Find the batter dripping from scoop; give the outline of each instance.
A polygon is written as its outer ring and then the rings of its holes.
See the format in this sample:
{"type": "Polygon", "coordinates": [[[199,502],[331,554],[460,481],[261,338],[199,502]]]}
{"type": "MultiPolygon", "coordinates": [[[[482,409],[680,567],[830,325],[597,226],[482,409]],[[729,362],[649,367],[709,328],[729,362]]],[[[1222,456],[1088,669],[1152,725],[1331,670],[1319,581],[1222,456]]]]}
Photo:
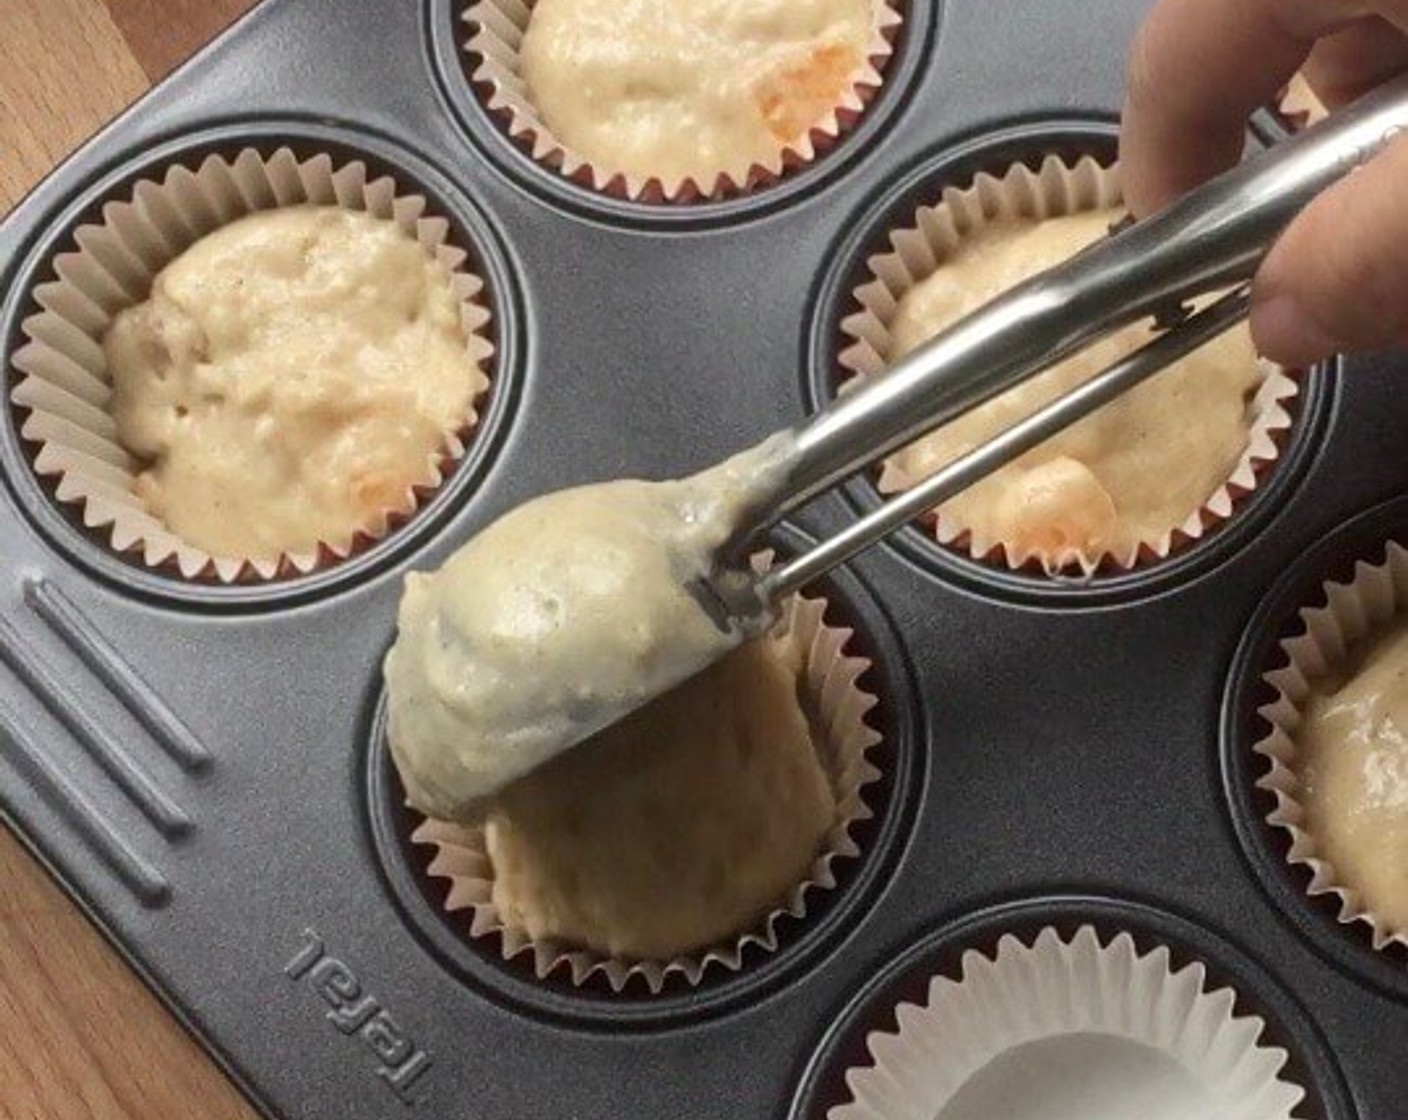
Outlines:
{"type": "Polygon", "coordinates": [[[446,820],[471,816],[482,799],[697,672],[741,642],[746,635],[719,625],[689,587],[714,574],[717,550],[733,536],[777,458],[775,441],[769,442],[688,479],[668,482],[614,481],[551,493],[512,510],[475,537],[435,573],[409,575],[400,609],[398,637],[386,660],[390,747],[413,806],[446,820]]]}

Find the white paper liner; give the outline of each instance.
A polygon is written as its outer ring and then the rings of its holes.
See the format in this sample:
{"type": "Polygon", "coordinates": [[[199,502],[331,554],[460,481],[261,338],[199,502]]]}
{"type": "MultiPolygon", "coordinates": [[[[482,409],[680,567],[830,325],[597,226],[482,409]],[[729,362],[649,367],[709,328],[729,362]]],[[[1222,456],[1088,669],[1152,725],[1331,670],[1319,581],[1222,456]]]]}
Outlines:
{"type": "Polygon", "coordinates": [[[902,1002],[895,1010],[896,1030],[871,1032],[866,1043],[874,1065],[852,1068],[845,1076],[852,1100],[827,1111],[830,1120],[1156,1120],[1289,1120],[1305,1090],[1280,1078],[1287,1052],[1259,1043],[1265,1024],[1260,1018],[1235,1014],[1235,993],[1227,988],[1208,990],[1205,966],[1194,962],[1176,970],[1165,946],[1141,954],[1130,934],[1121,932],[1105,943],[1091,926],[1083,926],[1068,940],[1048,926],[1029,944],[1010,934],[1001,938],[992,957],[972,949],[962,956],[961,978],[933,977],[923,1006],[902,1002]]]}
{"type": "Polygon", "coordinates": [[[1304,632],[1278,643],[1283,659],[1280,666],[1264,673],[1262,679],[1276,691],[1275,699],[1257,710],[1271,725],[1269,733],[1253,745],[1253,750],[1268,761],[1269,770],[1256,784],[1273,795],[1277,806],[1266,818],[1268,824],[1285,830],[1292,841],[1286,858],[1290,864],[1306,867],[1312,875],[1306,892],[1312,896],[1331,895],[1339,900],[1338,920],[1345,924],[1362,923],[1376,950],[1393,945],[1408,947],[1408,930],[1393,932],[1377,919],[1357,891],[1339,882],[1334,867],[1320,857],[1315,837],[1302,828],[1306,812],[1298,799],[1296,734],[1317,681],[1341,666],[1357,647],[1408,614],[1408,548],[1390,540],[1383,563],[1357,562],[1349,583],[1325,582],[1326,606],[1302,609],[1299,613],[1304,632]]]}
{"type": "Polygon", "coordinates": [[[477,0],[466,7],[462,17],[471,32],[464,46],[470,60],[470,83],[491,115],[499,119],[507,132],[536,161],[574,181],[605,194],[634,201],[680,203],[713,201],[757,190],[779,180],[790,171],[808,164],[833,146],[857,120],[880,87],[902,17],[887,0],[871,0],[875,20],[865,63],[835,109],[796,141],[779,149],[771,163],[752,165],[741,179],[723,172],[706,184],[687,176],[671,182],[597,167],[556,137],[539,115],[520,72],[519,49],[536,0],[477,0]]]}
{"type": "MultiPolygon", "coordinates": [[[[843,347],[838,359],[843,371],[842,392],[859,379],[884,374],[890,349],[890,327],[902,296],[937,269],[964,238],[992,223],[1015,218],[1043,219],[1116,206],[1121,202],[1117,166],[1106,168],[1089,155],[1069,164],[1052,154],[1035,171],[1019,162],[999,176],[979,172],[969,188],[944,187],[938,203],[918,209],[911,224],[890,233],[890,250],[867,259],[868,280],[851,293],[858,309],[841,320],[843,347]]],[[[1126,570],[1167,557],[1173,550],[1199,539],[1232,516],[1239,501],[1256,488],[1259,478],[1280,455],[1279,441],[1293,423],[1286,404],[1300,392],[1295,378],[1270,362],[1261,361],[1264,379],[1251,403],[1251,429],[1247,445],[1226,482],[1180,524],[1126,554],[1083,555],[1064,565],[1054,558],[1018,552],[1000,540],[985,538],[932,511],[925,519],[941,544],[1015,570],[1036,562],[1051,576],[1072,567],[1089,574],[1106,565],[1126,570]]],[[[877,485],[883,494],[905,491],[920,481],[889,457],[882,462],[877,485]]]]}
{"type": "Polygon", "coordinates": [[[381,523],[307,553],[287,554],[278,559],[214,556],[182,539],[145,510],[132,485],[143,465],[117,442],[115,425],[106,408],[111,391],[102,338],[116,313],[147,298],[155,275],[202,236],[249,213],[298,204],[334,205],[394,221],[449,270],[470,357],[482,375],[475,399],[490,385],[486,370],[494,349],[486,332],[491,316],[481,297],[484,282],[467,268],[468,252],[450,243],[449,221],[427,213],[424,196],[403,193],[390,175],[369,179],[366,164],[357,160],[338,164],[327,153],[300,160],[286,147],[266,155],[248,147],[231,156],[209,155],[194,170],[174,163],[160,179],[140,179],[125,197],[104,203],[101,221],[78,226],[71,237],[75,248],[54,257],[55,280],[37,286],[32,296],[43,310],[23,320],[24,343],[12,360],[21,375],[10,390],[11,406],[28,412],[20,434],[34,449],[32,464],[39,477],[54,480],[57,501],[76,508],[84,526],[104,537],[115,552],[136,555],[150,568],[173,568],[184,578],[230,582],[304,574],[341,560],[387,534],[411,514],[465,454],[465,441],[478,419],[474,409],[430,458],[425,483],[407,490],[400,507],[387,510],[381,523]]]}
{"type": "Polygon", "coordinates": [[[599,975],[618,993],[634,980],[659,994],[670,976],[682,977],[692,987],[713,967],[739,971],[749,945],[774,952],[778,945],[777,924],[785,914],[797,919],[806,917],[809,893],[835,888],[834,862],[861,854],[852,827],[874,815],[864,801],[864,788],[881,776],[867,756],[882,738],[865,720],[878,699],[856,683],[872,662],[844,651],[854,631],[825,623],[826,600],[799,596],[789,601],[773,634],[789,636],[804,653],[804,692],[810,699],[809,715],[822,739],[815,744],[836,796],[837,817],[807,875],[759,927],[701,953],[664,960],[622,960],[548,940],[533,941],[524,931],[506,926],[492,900],[493,869],[486,850],[482,828],[427,819],[412,832],[411,841],[437,848],[427,873],[449,880],[444,907],[451,914],[467,910],[466,934],[473,938],[500,937],[504,961],[530,954],[534,974],[541,980],[561,971],[578,987],[599,975]]]}

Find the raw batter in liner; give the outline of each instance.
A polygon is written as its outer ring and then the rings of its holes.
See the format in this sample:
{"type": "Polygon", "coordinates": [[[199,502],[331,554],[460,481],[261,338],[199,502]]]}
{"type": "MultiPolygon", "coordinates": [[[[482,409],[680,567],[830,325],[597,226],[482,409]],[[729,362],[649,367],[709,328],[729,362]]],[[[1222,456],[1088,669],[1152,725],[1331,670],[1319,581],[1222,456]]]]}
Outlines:
{"type": "MultiPolygon", "coordinates": [[[[1264,378],[1246,328],[1239,326],[940,507],[943,518],[984,545],[1004,544],[1016,564],[1034,556],[1052,569],[1079,562],[1091,566],[1105,553],[1132,563],[1141,543],[1160,539],[1195,513],[1230,475],[1246,445],[1251,428],[1250,401],[1264,378]]],[[[1094,211],[1043,220],[1005,220],[964,237],[953,254],[901,298],[891,324],[890,362],[897,361],[946,326],[1027,277],[1066,258],[1105,234],[1118,212],[1094,211]]],[[[895,476],[917,482],[1149,340],[1146,327],[1135,325],[1099,341],[1096,345],[896,453],[888,462],[895,476]]]]}
{"type": "Polygon", "coordinates": [[[775,168],[780,153],[834,111],[863,68],[875,21],[872,0],[540,0],[533,8],[520,50],[522,74],[532,103],[555,138],[603,171],[659,179],[670,186],[688,178],[708,188],[721,173],[741,181],[755,163],[775,168]]]}
{"type": "Polygon", "coordinates": [[[1296,737],[1297,754],[1294,766],[1299,788],[1298,799],[1307,814],[1300,827],[1315,840],[1317,855],[1332,867],[1338,883],[1357,893],[1359,906],[1379,919],[1390,935],[1408,933],[1408,622],[1401,622],[1370,646],[1358,667],[1347,676],[1321,682],[1305,707],[1303,723],[1296,737]]]}
{"type": "Polygon", "coordinates": [[[804,881],[836,816],[835,800],[798,698],[801,654],[785,636],[751,641],[650,705],[505,789],[487,815],[484,837],[494,872],[493,901],[506,925],[521,929],[534,939],[564,941],[620,959],[666,960],[745,933],[783,903],[789,891],[804,881]]]}
{"type": "Polygon", "coordinates": [[[120,443],[146,463],[135,486],[147,509],[187,542],[220,557],[274,559],[284,553],[309,553],[322,542],[345,544],[358,530],[376,531],[390,512],[411,508],[411,487],[432,482],[447,436],[474,421],[473,403],[488,380],[469,355],[448,270],[393,222],[335,207],[298,206],[251,214],[197,241],[156,276],[150,299],[118,314],[103,341],[113,385],[111,409],[120,443]]]}

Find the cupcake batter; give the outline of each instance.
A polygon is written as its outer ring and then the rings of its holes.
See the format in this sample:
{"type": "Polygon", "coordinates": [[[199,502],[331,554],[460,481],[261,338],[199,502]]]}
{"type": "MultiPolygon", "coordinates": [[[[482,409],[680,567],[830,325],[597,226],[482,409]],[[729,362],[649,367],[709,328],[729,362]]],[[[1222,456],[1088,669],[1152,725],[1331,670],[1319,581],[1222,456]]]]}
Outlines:
{"type": "Polygon", "coordinates": [[[621,959],[665,960],[752,931],[808,874],[836,814],[834,795],[821,765],[798,696],[801,654],[786,636],[750,641],[687,682],[503,791],[486,817],[485,841],[493,869],[493,901],[506,923],[537,940],[560,940],[621,959]]]}
{"type": "MultiPolygon", "coordinates": [[[[1251,425],[1250,402],[1263,378],[1246,326],[1225,334],[941,506],[941,516],[985,546],[1003,543],[1016,563],[1035,556],[1051,569],[1109,554],[1131,561],[1142,543],[1159,540],[1197,511],[1229,477],[1247,444],[1251,425]]],[[[890,362],[899,360],[948,325],[1027,277],[1064,259],[1104,235],[1119,213],[1096,211],[1050,219],[1002,221],[962,239],[953,255],[900,299],[891,327],[890,362]]],[[[917,482],[1148,341],[1145,327],[1135,325],[1099,340],[1095,345],[897,452],[889,462],[900,475],[917,482]]]]}
{"type": "Polygon", "coordinates": [[[473,422],[473,402],[488,382],[468,352],[448,271],[393,222],[335,207],[300,206],[253,214],[203,237],[157,275],[149,299],[118,314],[104,339],[118,440],[145,464],[134,487],[150,512],[186,541],[217,556],[266,559],[315,550],[321,541],[345,545],[358,530],[377,530],[388,514],[412,506],[411,487],[432,482],[447,435],[473,422]]]}
{"type": "Polygon", "coordinates": [[[1359,668],[1346,679],[1331,681],[1309,701],[1297,740],[1298,797],[1307,815],[1301,827],[1314,839],[1320,856],[1333,867],[1337,881],[1357,893],[1359,906],[1376,916],[1391,934],[1408,934],[1408,623],[1401,623],[1372,645],[1359,668]]]}
{"type": "Polygon", "coordinates": [[[781,149],[798,141],[835,110],[864,67],[873,21],[873,0],[692,0],[537,0],[521,45],[521,68],[530,99],[556,139],[605,172],[660,179],[671,186],[688,177],[708,187],[724,172],[741,181],[754,163],[776,168],[781,149]]]}
{"type": "Polygon", "coordinates": [[[685,586],[712,573],[715,550],[731,536],[748,504],[751,488],[765,478],[777,446],[770,441],[716,468],[677,482],[616,481],[552,493],[514,509],[474,538],[434,574],[408,576],[400,611],[398,637],[386,660],[390,746],[412,804],[433,817],[453,819],[471,816],[483,798],[700,670],[739,643],[742,635],[721,629],[685,586]]]}

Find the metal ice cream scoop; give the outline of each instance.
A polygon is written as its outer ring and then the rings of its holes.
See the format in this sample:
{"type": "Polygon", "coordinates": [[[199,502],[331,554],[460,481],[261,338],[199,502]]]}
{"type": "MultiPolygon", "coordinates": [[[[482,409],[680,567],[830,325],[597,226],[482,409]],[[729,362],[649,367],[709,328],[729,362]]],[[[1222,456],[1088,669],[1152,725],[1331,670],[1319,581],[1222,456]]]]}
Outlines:
{"type": "Polygon", "coordinates": [[[1408,125],[1407,75],[1303,133],[1251,158],[1150,219],[1130,225],[1067,261],[1014,287],[942,332],[889,370],[728,463],[676,484],[606,484],[539,499],[491,525],[403,604],[400,634],[387,663],[394,747],[408,790],[429,809],[455,813],[681,682],[769,623],[783,599],[924,511],[929,510],[1228,329],[1249,313],[1248,282],[1278,234],[1311,199],[1373,156],[1408,125]],[[893,450],[1015,386],[1117,329],[1144,318],[1155,322],[1154,340],[814,547],[759,574],[747,560],[778,519],[893,450]],[[539,523],[558,527],[551,569],[543,570],[539,523]],[[503,568],[512,592],[493,593],[481,573],[503,568]],[[531,545],[515,545],[514,525],[532,520],[531,545]],[[1189,301],[1229,291],[1195,311],[1189,301]],[[468,595],[453,611],[439,600],[468,595]],[[476,574],[462,587],[457,564],[476,574]],[[541,587],[523,583],[534,570],[541,587]]]}
{"type": "MultiPolygon", "coordinates": [[[[1236,324],[1249,313],[1248,282],[1280,233],[1314,197],[1362,165],[1408,128],[1407,74],[1372,92],[1314,127],[1251,157],[1150,218],[1124,228],[1067,261],[1028,279],[949,327],[902,360],[783,434],[781,460],[760,492],[733,547],[736,556],[778,519],[885,455],[1030,378],[1127,324],[1150,317],[1163,332],[1148,344],[811,549],[743,584],[733,575],[710,588],[725,615],[745,628],[781,600],[923,512],[928,511],[1236,324]],[[1230,293],[1194,313],[1188,301],[1230,289],[1230,293]]],[[[736,560],[719,570],[737,572],[736,560]]]]}

